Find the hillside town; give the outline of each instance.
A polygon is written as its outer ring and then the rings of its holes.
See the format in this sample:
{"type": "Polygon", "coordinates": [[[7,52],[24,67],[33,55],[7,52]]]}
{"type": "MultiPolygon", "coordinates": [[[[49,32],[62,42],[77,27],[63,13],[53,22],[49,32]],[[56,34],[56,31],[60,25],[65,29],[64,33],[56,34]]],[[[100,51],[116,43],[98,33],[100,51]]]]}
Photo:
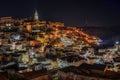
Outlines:
{"type": "Polygon", "coordinates": [[[67,26],[63,23],[62,22],[58,22],[44,21],[39,19],[39,16],[37,11],[35,11],[34,18],[30,17],[30,18],[15,19],[11,17],[4,17],[0,18],[0,76],[2,77],[0,80],[114,80],[120,80],[120,48],[119,41],[116,41],[114,45],[112,46],[103,47],[99,47],[99,46],[102,42],[102,41],[99,37],[92,35],[88,34],[81,28],[74,26],[67,26]]]}

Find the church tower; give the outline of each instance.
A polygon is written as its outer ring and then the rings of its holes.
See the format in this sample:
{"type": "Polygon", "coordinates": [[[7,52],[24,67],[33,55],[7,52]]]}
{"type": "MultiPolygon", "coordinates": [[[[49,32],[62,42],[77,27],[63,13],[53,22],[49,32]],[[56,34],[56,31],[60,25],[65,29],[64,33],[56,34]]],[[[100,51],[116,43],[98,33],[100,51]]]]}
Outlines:
{"type": "Polygon", "coordinates": [[[34,14],[34,20],[39,20],[39,17],[37,9],[34,14]]]}

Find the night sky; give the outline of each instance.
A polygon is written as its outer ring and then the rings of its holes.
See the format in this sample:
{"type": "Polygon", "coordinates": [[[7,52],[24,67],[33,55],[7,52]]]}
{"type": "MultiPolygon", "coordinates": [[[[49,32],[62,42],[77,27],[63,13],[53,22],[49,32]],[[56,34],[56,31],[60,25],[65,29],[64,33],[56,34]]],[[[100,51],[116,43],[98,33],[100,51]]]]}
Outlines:
{"type": "Polygon", "coordinates": [[[0,0],[0,17],[7,16],[12,16],[13,18],[28,17],[33,17],[33,16],[35,9],[37,9],[39,13],[39,16],[41,20],[56,21],[64,22],[66,25],[77,26],[108,26],[106,27],[113,26],[119,26],[120,24],[120,1],[118,0],[0,0]]]}

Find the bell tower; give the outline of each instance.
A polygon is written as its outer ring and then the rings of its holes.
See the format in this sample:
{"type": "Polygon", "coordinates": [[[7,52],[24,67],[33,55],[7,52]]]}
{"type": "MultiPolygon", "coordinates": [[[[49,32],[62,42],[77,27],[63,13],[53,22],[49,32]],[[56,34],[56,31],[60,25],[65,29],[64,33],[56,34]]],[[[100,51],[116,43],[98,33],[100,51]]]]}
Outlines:
{"type": "Polygon", "coordinates": [[[36,9],[34,15],[34,20],[39,20],[39,18],[38,11],[36,9]]]}

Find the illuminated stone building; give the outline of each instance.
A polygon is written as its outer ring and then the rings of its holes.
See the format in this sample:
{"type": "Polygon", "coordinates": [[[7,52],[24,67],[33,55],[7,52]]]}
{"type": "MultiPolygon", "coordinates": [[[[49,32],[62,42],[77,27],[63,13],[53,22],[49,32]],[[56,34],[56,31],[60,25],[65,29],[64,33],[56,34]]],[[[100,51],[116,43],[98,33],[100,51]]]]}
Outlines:
{"type": "Polygon", "coordinates": [[[95,64],[92,65],[86,64],[83,63],[83,64],[78,67],[76,67],[72,66],[61,69],[58,71],[58,80],[109,80],[116,79],[116,80],[120,78],[118,77],[114,77],[117,75],[119,74],[116,74],[115,76],[115,74],[111,72],[112,73],[110,73],[104,70],[107,68],[103,65],[95,64]]]}
{"type": "Polygon", "coordinates": [[[47,71],[45,70],[38,70],[40,71],[36,71],[27,73],[23,73],[20,75],[22,75],[26,78],[24,79],[31,80],[52,80],[47,71]]]}
{"type": "Polygon", "coordinates": [[[14,22],[14,19],[11,17],[3,17],[1,18],[0,19],[0,23],[10,22],[14,22]]]}

